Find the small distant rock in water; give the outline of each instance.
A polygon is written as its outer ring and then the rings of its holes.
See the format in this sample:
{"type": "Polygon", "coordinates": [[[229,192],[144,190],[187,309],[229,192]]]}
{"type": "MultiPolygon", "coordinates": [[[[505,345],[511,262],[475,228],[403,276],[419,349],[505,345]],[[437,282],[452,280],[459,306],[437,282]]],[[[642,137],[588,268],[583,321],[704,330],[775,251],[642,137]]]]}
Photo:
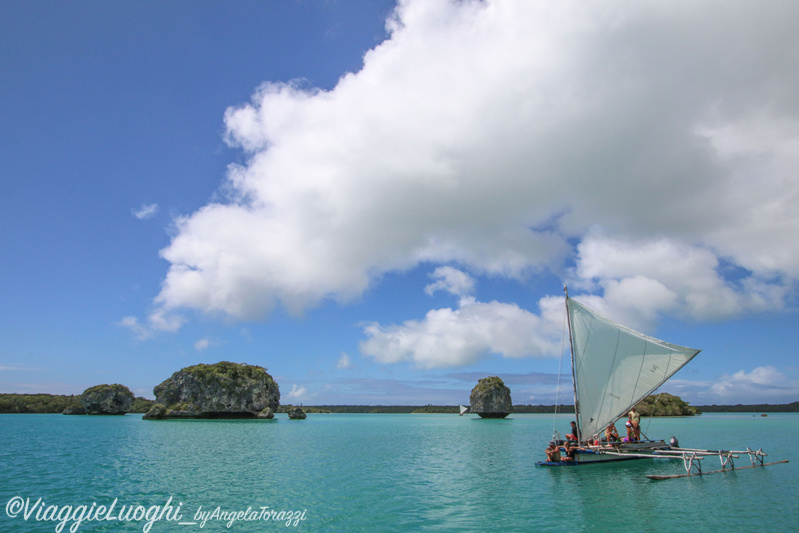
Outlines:
{"type": "Polygon", "coordinates": [[[183,368],[154,388],[157,403],[145,414],[144,419],[196,418],[269,418],[270,409],[273,416],[279,404],[280,394],[278,385],[264,367],[222,361],[213,365],[201,364],[183,368]]]}
{"type": "Polygon", "coordinates": [[[155,403],[150,409],[143,417],[143,419],[162,419],[166,418],[167,409],[165,405],[159,403],[155,403]]]}
{"type": "Polygon", "coordinates": [[[470,397],[470,411],[477,414],[482,418],[506,418],[513,410],[510,390],[504,383],[501,378],[495,376],[484,378],[479,380],[477,385],[472,389],[470,397]]]}
{"type": "Polygon", "coordinates": [[[86,408],[81,405],[70,405],[63,410],[62,414],[67,415],[88,415],[86,408]]]}
{"type": "Polygon", "coordinates": [[[306,418],[306,414],[301,407],[294,407],[293,409],[289,410],[288,415],[289,419],[296,420],[301,420],[306,418]]]}
{"type": "Polygon", "coordinates": [[[257,414],[257,418],[262,419],[273,419],[275,415],[273,410],[271,407],[267,407],[257,414]]]}
{"type": "Polygon", "coordinates": [[[103,384],[86,389],[81,396],[81,401],[87,414],[92,415],[124,415],[132,406],[134,399],[134,395],[126,386],[118,384],[109,385],[103,384]]]}

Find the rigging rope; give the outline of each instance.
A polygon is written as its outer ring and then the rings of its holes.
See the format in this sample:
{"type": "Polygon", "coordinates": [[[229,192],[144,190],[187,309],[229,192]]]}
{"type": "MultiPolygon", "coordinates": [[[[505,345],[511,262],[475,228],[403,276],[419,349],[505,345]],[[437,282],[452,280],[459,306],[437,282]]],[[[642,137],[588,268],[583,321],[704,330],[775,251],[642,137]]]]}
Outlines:
{"type": "Polygon", "coordinates": [[[662,393],[663,392],[659,392],[653,405],[652,412],[650,416],[648,417],[647,428],[647,433],[649,432],[649,428],[651,424],[652,419],[655,415],[656,408],[659,400],[659,398],[662,393]]]}
{"type": "Polygon", "coordinates": [[[560,381],[562,370],[563,357],[565,350],[565,343],[568,317],[567,316],[568,310],[566,309],[563,316],[562,333],[561,354],[559,360],[559,364],[557,377],[555,405],[555,411],[553,421],[553,440],[557,432],[556,428],[559,409],[559,401],[560,381]]]}

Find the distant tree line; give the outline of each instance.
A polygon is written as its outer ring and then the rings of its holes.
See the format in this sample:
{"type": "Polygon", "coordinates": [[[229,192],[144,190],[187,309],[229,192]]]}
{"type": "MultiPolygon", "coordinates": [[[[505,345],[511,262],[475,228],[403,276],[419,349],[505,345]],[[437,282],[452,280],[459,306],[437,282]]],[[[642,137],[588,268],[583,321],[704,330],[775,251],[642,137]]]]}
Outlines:
{"type": "Polygon", "coordinates": [[[0,394],[0,413],[60,413],[67,407],[73,405],[81,405],[81,395],[27,394],[0,394]]]}
{"type": "MultiPolygon", "coordinates": [[[[0,414],[17,413],[61,413],[68,406],[81,405],[81,395],[23,394],[14,394],[0,393],[0,414]]],[[[459,406],[434,405],[430,404],[423,406],[399,405],[390,406],[370,405],[335,405],[301,406],[306,413],[366,413],[403,414],[420,413],[455,414],[459,412],[459,406]]],[[[687,406],[698,412],[799,412],[799,401],[787,404],[719,405],[687,406]]],[[[643,416],[650,416],[649,406],[655,406],[655,416],[664,415],[680,414],[674,407],[685,405],[679,398],[663,393],[655,405],[654,400],[658,395],[647,397],[638,408],[643,416]]],[[[557,412],[566,414],[575,412],[572,405],[514,405],[514,413],[521,414],[531,413],[536,414],[557,412]]],[[[146,413],[155,402],[152,400],[136,397],[129,413],[146,413]]],[[[277,412],[283,414],[294,406],[281,404],[277,412]]]]}
{"type": "Polygon", "coordinates": [[[762,404],[744,405],[740,404],[732,405],[712,405],[696,406],[703,412],[799,412],[799,401],[786,404],[762,404]]]}
{"type": "MultiPolygon", "coordinates": [[[[81,395],[24,394],[16,394],[0,393],[0,414],[25,413],[62,413],[67,406],[81,406],[81,395]]],[[[146,413],[155,401],[137,397],[134,401],[130,413],[146,413]]]]}
{"type": "MultiPolygon", "coordinates": [[[[733,405],[691,406],[678,397],[665,393],[648,396],[638,406],[638,411],[643,416],[683,416],[708,412],[799,412],[799,401],[788,404],[733,405]]],[[[370,405],[333,405],[301,406],[306,413],[371,413],[394,414],[422,414],[426,413],[445,414],[456,414],[460,411],[458,406],[435,405],[430,404],[423,406],[399,405],[390,406],[370,405]]],[[[567,414],[574,413],[573,405],[528,405],[513,405],[513,413],[520,414],[551,414],[558,413],[567,414]]],[[[277,413],[285,413],[294,406],[290,405],[281,405],[278,409],[277,413]]]]}
{"type": "MultiPolygon", "coordinates": [[[[455,414],[459,413],[459,406],[435,405],[429,404],[424,406],[400,405],[389,406],[373,405],[334,405],[300,406],[307,413],[352,413],[407,414],[455,414]]],[[[555,413],[555,405],[515,405],[513,413],[555,413]]],[[[574,413],[573,405],[567,406],[558,406],[558,412],[569,413],[574,413]]],[[[280,405],[277,411],[279,413],[286,413],[295,406],[292,405],[280,405]]]]}
{"type": "Polygon", "coordinates": [[[459,413],[459,406],[436,406],[429,404],[422,407],[418,407],[414,409],[411,413],[416,414],[436,414],[441,413],[448,414],[459,413]]]}
{"type": "Polygon", "coordinates": [[[539,414],[546,414],[563,413],[575,413],[573,405],[531,405],[513,405],[514,413],[539,414]]]}

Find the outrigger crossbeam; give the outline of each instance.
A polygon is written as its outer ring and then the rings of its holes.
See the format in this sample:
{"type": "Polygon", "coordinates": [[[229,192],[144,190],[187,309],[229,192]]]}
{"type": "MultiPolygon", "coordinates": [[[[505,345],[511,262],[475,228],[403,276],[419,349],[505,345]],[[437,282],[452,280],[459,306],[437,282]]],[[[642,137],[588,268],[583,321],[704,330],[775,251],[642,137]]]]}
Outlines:
{"type": "Polygon", "coordinates": [[[673,475],[647,475],[648,479],[659,480],[727,472],[737,470],[733,461],[743,455],[749,456],[751,465],[737,468],[739,470],[748,468],[761,467],[788,462],[788,460],[777,461],[765,464],[764,459],[767,455],[762,449],[754,450],[748,448],[744,451],[687,449],[683,448],[673,448],[666,450],[658,450],[653,457],[670,458],[682,458],[686,473],[673,475]],[[703,473],[701,460],[710,456],[719,456],[722,469],[703,473]]]}
{"type": "Polygon", "coordinates": [[[628,451],[622,451],[615,448],[595,448],[595,453],[619,457],[641,459],[645,458],[660,459],[682,459],[685,470],[685,474],[667,475],[646,475],[651,479],[658,480],[709,474],[766,466],[788,462],[787,460],[765,463],[764,458],[768,455],[760,449],[754,450],[747,447],[746,450],[713,450],[667,447],[638,452],[628,451]],[[721,469],[708,472],[702,471],[702,461],[709,457],[719,457],[721,469]],[[734,460],[743,456],[749,457],[751,465],[736,468],[734,460]]]}

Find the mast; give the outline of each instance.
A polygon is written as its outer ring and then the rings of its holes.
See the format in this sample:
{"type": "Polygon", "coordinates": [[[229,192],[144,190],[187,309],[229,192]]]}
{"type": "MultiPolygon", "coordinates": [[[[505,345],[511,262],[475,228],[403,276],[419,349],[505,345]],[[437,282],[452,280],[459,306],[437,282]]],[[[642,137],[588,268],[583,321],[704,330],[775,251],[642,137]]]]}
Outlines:
{"type": "Polygon", "coordinates": [[[575,416],[577,427],[577,434],[578,446],[581,442],[581,423],[579,413],[579,401],[577,387],[577,382],[575,370],[575,364],[574,349],[572,337],[572,330],[571,317],[569,311],[569,304],[568,289],[566,284],[564,284],[565,302],[568,328],[569,332],[570,352],[574,394],[574,404],[575,416]]]}

